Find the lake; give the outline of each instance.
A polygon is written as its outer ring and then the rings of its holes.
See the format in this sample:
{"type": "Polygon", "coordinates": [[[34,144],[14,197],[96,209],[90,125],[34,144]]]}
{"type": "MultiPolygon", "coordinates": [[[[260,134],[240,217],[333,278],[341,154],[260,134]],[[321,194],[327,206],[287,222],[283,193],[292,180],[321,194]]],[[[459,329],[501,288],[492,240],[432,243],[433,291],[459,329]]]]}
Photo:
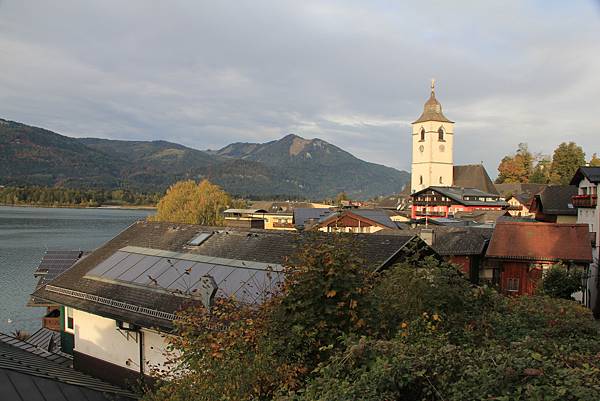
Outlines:
{"type": "Polygon", "coordinates": [[[47,249],[85,250],[93,250],[116,235],[137,220],[144,219],[154,211],[142,210],[101,209],[34,208],[23,207],[0,207],[0,331],[9,334],[18,329],[25,330],[31,333],[41,327],[41,320],[46,308],[34,308],[25,306],[38,281],[33,274],[47,249]]]}

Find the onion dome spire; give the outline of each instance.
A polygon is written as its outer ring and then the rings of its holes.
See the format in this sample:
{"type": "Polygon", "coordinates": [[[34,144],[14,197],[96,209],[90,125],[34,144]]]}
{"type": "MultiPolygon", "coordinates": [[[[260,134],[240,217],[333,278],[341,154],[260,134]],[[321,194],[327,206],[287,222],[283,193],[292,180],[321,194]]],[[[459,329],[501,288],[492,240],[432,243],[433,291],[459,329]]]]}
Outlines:
{"type": "Polygon", "coordinates": [[[431,92],[430,97],[425,104],[423,112],[419,118],[412,124],[417,123],[429,121],[448,122],[453,123],[443,115],[441,105],[435,96],[435,81],[433,78],[431,81],[431,92]]]}

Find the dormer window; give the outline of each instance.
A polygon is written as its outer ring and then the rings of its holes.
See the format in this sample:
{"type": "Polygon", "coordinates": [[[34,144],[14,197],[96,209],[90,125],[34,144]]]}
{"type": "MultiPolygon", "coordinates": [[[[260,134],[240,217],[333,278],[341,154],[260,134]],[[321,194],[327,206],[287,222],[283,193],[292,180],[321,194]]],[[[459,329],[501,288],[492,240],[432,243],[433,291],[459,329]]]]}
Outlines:
{"type": "Polygon", "coordinates": [[[420,141],[425,141],[425,131],[423,127],[420,132],[420,141]]]}
{"type": "Polygon", "coordinates": [[[444,132],[442,127],[441,126],[438,130],[438,141],[444,141],[444,132]]]}

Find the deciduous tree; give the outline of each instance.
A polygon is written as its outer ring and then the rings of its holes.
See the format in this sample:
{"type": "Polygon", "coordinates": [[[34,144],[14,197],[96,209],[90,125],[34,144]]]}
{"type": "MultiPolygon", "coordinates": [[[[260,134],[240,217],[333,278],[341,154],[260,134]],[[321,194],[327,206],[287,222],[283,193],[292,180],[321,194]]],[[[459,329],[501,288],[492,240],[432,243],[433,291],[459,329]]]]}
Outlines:
{"type": "Polygon", "coordinates": [[[568,185],[578,168],[586,164],[585,158],[585,154],[582,148],[573,142],[562,142],[555,150],[552,158],[550,179],[552,184],[568,185]]]}
{"type": "Polygon", "coordinates": [[[211,183],[207,180],[203,180],[199,184],[192,180],[188,180],[175,183],[168,189],[166,195],[158,202],[157,213],[151,220],[156,221],[164,221],[189,224],[212,225],[222,225],[224,219],[222,213],[231,203],[231,199],[229,195],[218,186],[211,183]]]}

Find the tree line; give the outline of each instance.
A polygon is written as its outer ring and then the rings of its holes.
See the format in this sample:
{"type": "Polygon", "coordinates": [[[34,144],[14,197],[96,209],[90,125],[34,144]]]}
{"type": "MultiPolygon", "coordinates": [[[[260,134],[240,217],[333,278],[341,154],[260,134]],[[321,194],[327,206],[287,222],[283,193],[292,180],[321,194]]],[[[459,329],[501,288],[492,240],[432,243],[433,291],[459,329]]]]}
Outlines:
{"type": "Polygon", "coordinates": [[[534,154],[530,151],[526,143],[520,143],[515,153],[504,157],[497,168],[499,173],[496,183],[525,183],[548,184],[567,185],[579,167],[587,165],[594,166],[600,166],[600,159],[595,152],[587,162],[582,147],[573,142],[562,142],[554,151],[552,157],[540,153],[534,154]]]}
{"type": "Polygon", "coordinates": [[[162,195],[158,193],[140,193],[122,189],[113,190],[93,189],[78,189],[32,186],[34,187],[12,187],[0,187],[0,204],[11,205],[59,206],[94,207],[105,205],[132,206],[153,206],[157,204],[162,195]]]}

